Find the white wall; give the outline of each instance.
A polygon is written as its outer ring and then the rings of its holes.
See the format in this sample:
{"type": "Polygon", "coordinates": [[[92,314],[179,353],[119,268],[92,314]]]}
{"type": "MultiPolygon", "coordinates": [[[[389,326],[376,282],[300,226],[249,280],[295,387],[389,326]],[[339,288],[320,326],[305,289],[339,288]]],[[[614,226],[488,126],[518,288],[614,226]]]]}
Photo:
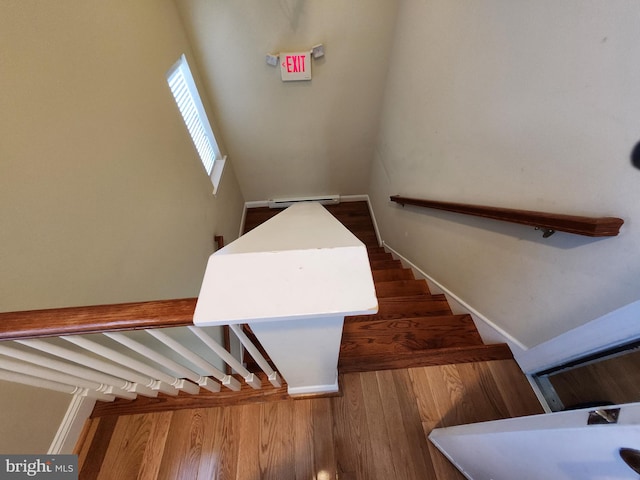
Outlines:
{"type": "Polygon", "coordinates": [[[640,298],[640,226],[636,220],[640,214],[640,172],[631,166],[629,154],[640,137],[640,63],[640,18],[637,1],[572,0],[566,1],[483,0],[471,3],[458,0],[401,1],[369,191],[383,238],[395,249],[529,348],[640,298]],[[396,206],[387,200],[391,194],[579,215],[618,216],[626,220],[619,237],[599,240],[559,233],[545,240],[532,228],[430,210],[396,206]]]}
{"type": "Polygon", "coordinates": [[[230,155],[234,159],[242,191],[247,200],[265,200],[271,198],[329,194],[361,194],[367,190],[369,174],[398,2],[386,0],[328,0],[322,1],[288,0],[272,1],[176,0],[191,39],[213,100],[216,117],[230,155]],[[306,50],[319,43],[325,44],[326,57],[312,63],[313,79],[309,82],[281,82],[279,69],[266,65],[265,54],[306,50]]]}
{"type": "MultiPolygon", "coordinates": [[[[228,243],[237,236],[244,201],[232,168],[225,172],[218,195],[214,199],[211,184],[198,159],[165,80],[165,73],[183,52],[193,59],[186,36],[172,0],[125,1],[67,0],[56,2],[26,1],[1,3],[0,10],[0,43],[3,47],[0,75],[0,213],[0,311],[9,311],[197,296],[208,255],[213,252],[213,234],[223,234],[228,243]]],[[[52,435],[38,425],[32,409],[48,405],[56,394],[44,393],[32,404],[24,404],[3,388],[0,395],[16,408],[0,409],[0,431],[16,418],[22,418],[33,437],[52,435]]],[[[13,442],[12,436],[2,435],[2,440],[13,442]]]]}

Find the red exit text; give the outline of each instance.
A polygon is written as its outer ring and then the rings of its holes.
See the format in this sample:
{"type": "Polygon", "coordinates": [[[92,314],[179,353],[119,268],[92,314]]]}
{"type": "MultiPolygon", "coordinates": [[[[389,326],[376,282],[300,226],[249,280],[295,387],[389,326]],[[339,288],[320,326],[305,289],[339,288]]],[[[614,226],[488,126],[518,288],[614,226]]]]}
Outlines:
{"type": "Polygon", "coordinates": [[[305,72],[305,55],[286,55],[282,66],[286,69],[287,73],[296,73],[305,72]]]}

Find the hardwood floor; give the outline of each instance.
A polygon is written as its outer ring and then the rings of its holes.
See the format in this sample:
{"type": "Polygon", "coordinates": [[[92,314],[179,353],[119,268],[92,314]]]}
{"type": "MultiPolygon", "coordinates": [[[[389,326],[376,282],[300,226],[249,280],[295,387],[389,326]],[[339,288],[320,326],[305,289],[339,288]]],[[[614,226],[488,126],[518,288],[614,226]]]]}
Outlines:
{"type": "Polygon", "coordinates": [[[425,438],[436,427],[541,413],[541,408],[527,381],[513,360],[493,361],[346,374],[341,376],[342,394],[336,397],[300,400],[289,399],[210,408],[198,408],[130,415],[107,415],[90,419],[76,449],[79,456],[80,476],[81,480],[159,479],[318,480],[433,479],[444,480],[464,478],[425,438]]]}

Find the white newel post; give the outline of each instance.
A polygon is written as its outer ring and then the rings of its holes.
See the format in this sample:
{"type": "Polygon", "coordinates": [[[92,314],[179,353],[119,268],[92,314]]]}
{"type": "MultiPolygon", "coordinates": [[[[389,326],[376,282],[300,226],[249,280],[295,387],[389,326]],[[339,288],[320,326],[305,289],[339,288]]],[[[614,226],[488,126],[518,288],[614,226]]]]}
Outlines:
{"type": "Polygon", "coordinates": [[[212,255],[209,260],[194,315],[194,325],[201,326],[248,323],[287,383],[291,395],[334,392],[338,390],[337,366],[344,316],[376,313],[378,307],[366,247],[319,203],[307,202],[295,204],[212,255]]]}

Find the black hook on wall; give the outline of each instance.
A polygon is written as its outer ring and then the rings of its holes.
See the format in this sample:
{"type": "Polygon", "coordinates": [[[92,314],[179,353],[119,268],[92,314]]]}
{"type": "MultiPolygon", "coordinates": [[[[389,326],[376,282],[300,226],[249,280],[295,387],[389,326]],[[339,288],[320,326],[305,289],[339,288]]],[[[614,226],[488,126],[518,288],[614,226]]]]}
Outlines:
{"type": "Polygon", "coordinates": [[[631,162],[633,166],[639,169],[640,169],[640,142],[638,142],[635,146],[631,153],[631,162]]]}

